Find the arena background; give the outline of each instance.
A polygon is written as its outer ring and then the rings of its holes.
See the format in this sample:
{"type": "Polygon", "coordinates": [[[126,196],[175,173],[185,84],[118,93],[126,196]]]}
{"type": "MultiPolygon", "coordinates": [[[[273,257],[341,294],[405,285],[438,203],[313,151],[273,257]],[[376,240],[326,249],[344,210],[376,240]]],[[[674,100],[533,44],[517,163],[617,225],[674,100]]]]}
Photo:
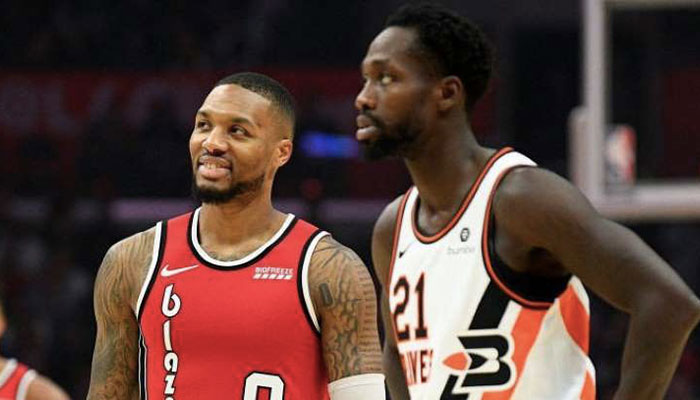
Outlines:
{"type": "MultiPolygon", "coordinates": [[[[58,382],[75,398],[85,398],[95,331],[92,310],[92,284],[102,257],[111,243],[192,207],[187,142],[196,109],[215,80],[229,73],[246,70],[265,72],[287,85],[298,101],[299,117],[294,158],[277,176],[275,191],[276,205],[323,226],[369,262],[369,242],[373,221],[386,203],[407,189],[410,181],[400,161],[363,162],[354,141],[354,97],[362,84],[358,66],[372,37],[381,30],[385,17],[402,2],[396,0],[346,2],[265,0],[228,2],[220,0],[153,2],[141,0],[109,1],[11,1],[3,3],[0,24],[0,287],[11,324],[1,343],[0,354],[19,358],[58,382]]],[[[498,50],[498,63],[490,92],[477,108],[474,123],[479,139],[490,146],[512,145],[547,168],[568,177],[568,116],[582,100],[581,48],[582,6],[578,0],[444,1],[482,26],[498,50]]],[[[700,53],[700,9],[616,11],[610,41],[613,51],[611,109],[612,122],[630,124],[637,133],[637,179],[700,181],[700,53]]],[[[700,219],[688,217],[669,220],[625,221],[678,271],[696,293],[700,292],[700,219]]],[[[610,399],[616,385],[627,318],[592,296],[591,354],[596,366],[599,398],[610,399]]],[[[700,399],[700,333],[695,329],[669,391],[668,399],[700,399]]]]}

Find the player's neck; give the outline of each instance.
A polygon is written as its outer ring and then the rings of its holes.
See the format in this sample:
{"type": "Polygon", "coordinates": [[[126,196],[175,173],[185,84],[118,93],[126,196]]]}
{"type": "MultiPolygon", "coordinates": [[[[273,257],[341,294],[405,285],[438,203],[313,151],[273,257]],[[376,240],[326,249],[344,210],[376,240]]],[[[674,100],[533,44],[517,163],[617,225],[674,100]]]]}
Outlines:
{"type": "Polygon", "coordinates": [[[419,190],[421,201],[421,208],[437,212],[445,212],[450,213],[458,208],[471,185],[477,178],[489,151],[478,144],[473,134],[468,126],[463,126],[461,130],[432,135],[421,145],[420,152],[413,157],[405,159],[406,164],[414,184],[419,190]]]}
{"type": "Polygon", "coordinates": [[[199,220],[199,230],[200,240],[209,248],[234,246],[250,240],[264,239],[274,234],[282,224],[286,216],[272,207],[270,196],[269,194],[246,200],[238,199],[222,204],[202,204],[199,220]]]}

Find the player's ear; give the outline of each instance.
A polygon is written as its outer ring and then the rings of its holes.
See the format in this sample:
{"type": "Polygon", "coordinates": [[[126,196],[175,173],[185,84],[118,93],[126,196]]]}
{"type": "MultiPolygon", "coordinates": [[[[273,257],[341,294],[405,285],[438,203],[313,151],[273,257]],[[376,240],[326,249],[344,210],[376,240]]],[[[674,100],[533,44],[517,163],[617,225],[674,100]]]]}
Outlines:
{"type": "Polygon", "coordinates": [[[284,138],[278,142],[276,151],[275,162],[277,168],[281,167],[288,162],[291,157],[293,148],[293,143],[291,139],[287,138],[284,138]]]}
{"type": "Polygon", "coordinates": [[[464,98],[464,88],[461,81],[458,77],[450,75],[452,76],[447,76],[441,79],[439,84],[438,103],[438,111],[444,112],[449,110],[456,106],[460,106],[464,98]]]}
{"type": "Polygon", "coordinates": [[[1,339],[6,329],[6,320],[2,304],[0,302],[0,337],[1,339]]]}

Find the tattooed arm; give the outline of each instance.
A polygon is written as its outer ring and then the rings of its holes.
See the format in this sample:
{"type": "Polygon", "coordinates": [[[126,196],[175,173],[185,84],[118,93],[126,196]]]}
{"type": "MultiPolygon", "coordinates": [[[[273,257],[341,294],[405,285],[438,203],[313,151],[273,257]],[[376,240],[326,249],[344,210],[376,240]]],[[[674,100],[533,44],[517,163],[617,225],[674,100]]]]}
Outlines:
{"type": "Polygon", "coordinates": [[[137,345],[138,337],[138,328],[136,319],[133,311],[146,268],[149,263],[154,236],[154,230],[149,230],[126,239],[116,244],[109,249],[102,263],[95,282],[94,299],[94,306],[97,325],[97,332],[92,364],[90,386],[88,400],[115,399],[138,399],[137,363],[138,351],[137,345]]]}
{"type": "Polygon", "coordinates": [[[343,378],[360,374],[381,373],[381,356],[377,328],[376,297],[372,280],[367,269],[359,257],[351,250],[329,237],[321,239],[312,257],[309,273],[309,285],[313,302],[320,321],[323,351],[330,382],[343,378]]]}

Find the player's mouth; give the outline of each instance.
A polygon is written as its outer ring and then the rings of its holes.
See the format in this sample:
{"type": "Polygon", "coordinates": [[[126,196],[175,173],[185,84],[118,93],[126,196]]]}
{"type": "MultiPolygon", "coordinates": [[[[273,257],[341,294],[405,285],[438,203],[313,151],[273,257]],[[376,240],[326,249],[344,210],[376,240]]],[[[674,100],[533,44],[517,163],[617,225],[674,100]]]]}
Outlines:
{"type": "Polygon", "coordinates": [[[197,170],[200,176],[209,180],[218,180],[231,174],[232,170],[231,163],[223,158],[219,157],[205,155],[199,158],[197,164],[197,170]]]}
{"type": "Polygon", "coordinates": [[[357,141],[364,141],[369,140],[373,137],[379,134],[380,130],[374,122],[372,118],[364,114],[357,115],[356,122],[357,127],[356,136],[357,141]]]}

